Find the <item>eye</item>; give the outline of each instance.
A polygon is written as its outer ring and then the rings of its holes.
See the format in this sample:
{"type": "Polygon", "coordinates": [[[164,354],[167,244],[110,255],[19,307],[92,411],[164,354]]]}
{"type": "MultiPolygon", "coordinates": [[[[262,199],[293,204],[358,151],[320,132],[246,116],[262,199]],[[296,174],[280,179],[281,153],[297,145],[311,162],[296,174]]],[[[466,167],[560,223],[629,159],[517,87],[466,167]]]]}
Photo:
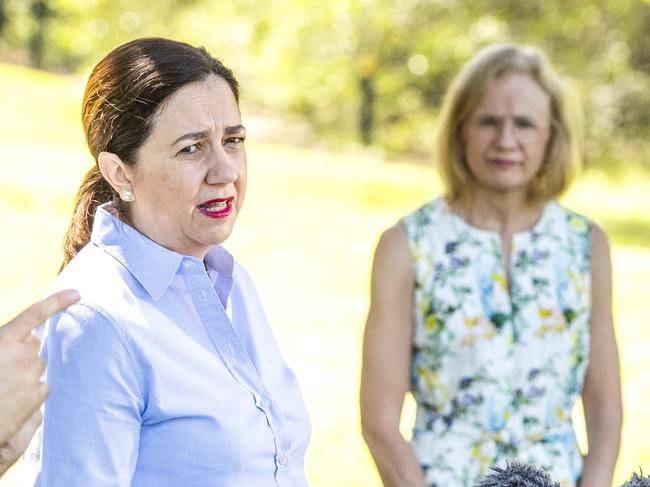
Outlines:
{"type": "Polygon", "coordinates": [[[193,154],[199,150],[199,144],[193,144],[188,146],[181,149],[178,153],[180,155],[189,155],[193,154]]]}
{"type": "Polygon", "coordinates": [[[245,139],[245,137],[240,137],[237,136],[233,137],[228,137],[225,141],[226,144],[231,145],[236,145],[243,144],[245,139]]]}
{"type": "Polygon", "coordinates": [[[478,121],[479,125],[479,126],[486,127],[495,127],[499,126],[500,121],[499,121],[498,117],[497,117],[490,115],[485,115],[480,117],[478,121]]]}
{"type": "Polygon", "coordinates": [[[529,119],[525,118],[516,118],[514,121],[516,126],[519,128],[531,128],[535,127],[535,125],[533,121],[529,119]]]}

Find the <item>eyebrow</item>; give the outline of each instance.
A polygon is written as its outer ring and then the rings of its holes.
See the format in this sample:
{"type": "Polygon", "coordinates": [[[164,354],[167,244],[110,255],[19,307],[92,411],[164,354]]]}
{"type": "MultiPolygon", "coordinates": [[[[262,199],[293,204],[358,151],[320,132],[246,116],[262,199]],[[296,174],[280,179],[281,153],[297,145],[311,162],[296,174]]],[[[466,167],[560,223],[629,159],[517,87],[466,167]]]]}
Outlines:
{"type": "Polygon", "coordinates": [[[238,124],[238,125],[226,127],[225,129],[225,133],[226,135],[230,135],[242,132],[245,132],[246,130],[244,126],[240,124],[238,124]]]}
{"type": "MultiPolygon", "coordinates": [[[[478,114],[478,118],[481,119],[488,117],[493,118],[500,120],[504,118],[502,115],[497,114],[493,112],[486,111],[478,114]]],[[[516,120],[521,120],[523,119],[533,121],[537,121],[537,116],[530,114],[516,114],[511,117],[516,120]]]]}
{"type": "MultiPolygon", "coordinates": [[[[172,143],[172,146],[175,145],[181,141],[186,139],[191,140],[199,140],[206,137],[209,131],[205,130],[204,131],[192,132],[185,134],[181,136],[172,143]]],[[[238,125],[230,126],[226,127],[224,131],[225,135],[231,135],[240,133],[246,131],[245,127],[239,123],[238,125]]]]}

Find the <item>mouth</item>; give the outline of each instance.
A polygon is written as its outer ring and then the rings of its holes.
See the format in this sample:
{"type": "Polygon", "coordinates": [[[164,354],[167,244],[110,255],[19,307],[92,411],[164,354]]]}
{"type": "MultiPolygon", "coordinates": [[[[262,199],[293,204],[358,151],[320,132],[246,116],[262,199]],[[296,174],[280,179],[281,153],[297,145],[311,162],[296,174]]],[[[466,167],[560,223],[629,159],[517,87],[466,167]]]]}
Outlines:
{"type": "Polygon", "coordinates": [[[198,211],[202,214],[210,218],[218,219],[227,217],[232,211],[234,198],[233,196],[225,198],[218,198],[207,201],[197,206],[198,211]]]}
{"type": "Polygon", "coordinates": [[[491,164],[501,167],[512,167],[517,165],[518,163],[517,161],[513,159],[503,158],[491,158],[487,160],[491,164]]]}

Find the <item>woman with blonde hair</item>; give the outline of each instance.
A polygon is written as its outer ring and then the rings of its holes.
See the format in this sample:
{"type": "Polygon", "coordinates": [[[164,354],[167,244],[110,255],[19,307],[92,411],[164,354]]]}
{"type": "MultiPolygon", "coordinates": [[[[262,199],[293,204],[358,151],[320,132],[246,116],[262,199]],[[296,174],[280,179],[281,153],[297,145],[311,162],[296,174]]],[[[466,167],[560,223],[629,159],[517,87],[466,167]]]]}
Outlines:
{"type": "Polygon", "coordinates": [[[513,45],[495,45],[484,48],[463,68],[447,93],[438,123],[438,165],[446,193],[406,217],[383,233],[376,251],[372,279],[371,302],[365,334],[361,394],[362,430],[385,486],[471,486],[493,466],[514,458],[541,468],[566,486],[610,487],[619,446],[622,413],[618,359],[612,320],[610,255],[605,233],[587,218],[563,207],[555,199],[567,188],[581,163],[580,113],[567,88],[538,49],[513,45]],[[583,460],[577,445],[570,413],[578,396],[582,397],[590,450],[583,460]],[[399,432],[399,422],[405,394],[410,391],[416,399],[417,413],[410,445],[399,432]]]}

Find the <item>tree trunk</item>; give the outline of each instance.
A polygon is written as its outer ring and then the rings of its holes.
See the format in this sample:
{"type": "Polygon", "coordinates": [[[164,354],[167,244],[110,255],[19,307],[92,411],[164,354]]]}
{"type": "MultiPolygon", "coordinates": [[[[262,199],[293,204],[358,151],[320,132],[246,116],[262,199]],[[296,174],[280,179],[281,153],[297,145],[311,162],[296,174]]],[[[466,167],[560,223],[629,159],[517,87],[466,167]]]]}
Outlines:
{"type": "Polygon", "coordinates": [[[33,33],[30,37],[29,44],[30,55],[33,66],[39,69],[43,67],[44,49],[46,34],[46,26],[48,19],[52,13],[48,5],[46,0],[33,0],[30,10],[35,26],[33,33]]]}
{"type": "Polygon", "coordinates": [[[6,15],[5,4],[5,0],[0,0],[0,37],[2,36],[5,25],[7,20],[6,15]]]}
{"type": "Polygon", "coordinates": [[[374,103],[375,99],[374,80],[372,76],[362,76],[360,79],[361,99],[360,116],[360,128],[361,140],[367,146],[373,142],[374,115],[374,103]]]}

